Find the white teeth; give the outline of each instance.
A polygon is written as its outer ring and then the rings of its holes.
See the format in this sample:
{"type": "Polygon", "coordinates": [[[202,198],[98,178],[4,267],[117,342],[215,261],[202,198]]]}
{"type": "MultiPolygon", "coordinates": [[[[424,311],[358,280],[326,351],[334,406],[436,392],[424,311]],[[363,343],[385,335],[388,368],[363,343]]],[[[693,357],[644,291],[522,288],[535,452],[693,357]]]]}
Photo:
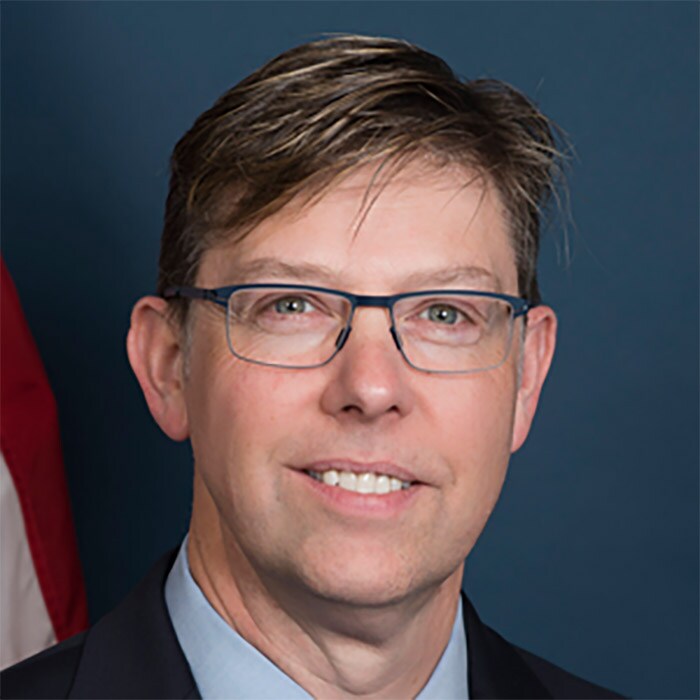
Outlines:
{"type": "Polygon", "coordinates": [[[363,494],[377,494],[382,495],[410,487],[412,483],[382,474],[376,474],[372,472],[356,473],[332,469],[322,472],[308,470],[307,473],[315,479],[331,486],[337,486],[343,489],[363,494]]]}
{"type": "Polygon", "coordinates": [[[323,473],[322,479],[325,484],[332,486],[338,485],[340,479],[339,474],[336,470],[331,469],[323,473]]]}
{"type": "Polygon", "coordinates": [[[381,475],[377,476],[375,490],[377,494],[384,494],[389,493],[391,489],[390,478],[386,475],[381,475]]]}
{"type": "Polygon", "coordinates": [[[347,490],[353,491],[357,491],[357,476],[355,473],[342,471],[340,475],[339,480],[339,486],[347,490]]]}
{"type": "Polygon", "coordinates": [[[364,494],[371,493],[375,493],[376,479],[376,475],[370,472],[366,472],[359,475],[357,479],[357,491],[364,494]]]}

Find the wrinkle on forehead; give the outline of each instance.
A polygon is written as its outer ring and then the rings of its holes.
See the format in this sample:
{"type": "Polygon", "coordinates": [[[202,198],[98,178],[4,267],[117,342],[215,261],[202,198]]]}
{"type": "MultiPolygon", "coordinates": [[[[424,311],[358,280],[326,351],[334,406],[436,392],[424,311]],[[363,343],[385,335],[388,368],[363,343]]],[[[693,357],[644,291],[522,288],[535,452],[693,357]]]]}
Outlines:
{"type": "MultiPolygon", "coordinates": [[[[362,164],[332,180],[324,187],[314,190],[311,194],[303,192],[265,220],[270,221],[282,216],[291,221],[298,220],[321,201],[334,193],[343,192],[350,194],[356,193],[359,200],[356,213],[348,228],[354,238],[359,234],[364,222],[387,188],[391,187],[393,194],[401,194],[406,188],[417,185],[431,187],[436,191],[453,192],[452,197],[444,201],[437,211],[444,209],[465,190],[474,187],[480,188],[482,200],[488,192],[498,203],[498,208],[503,210],[498,192],[488,175],[476,168],[470,169],[461,164],[437,162],[430,154],[414,154],[408,158],[384,158],[379,163],[373,162],[362,164]],[[447,180],[451,174],[453,179],[447,180]]],[[[476,207],[474,217],[479,212],[476,207]]]]}
{"type": "MultiPolygon", "coordinates": [[[[342,273],[323,264],[291,263],[271,257],[259,257],[240,263],[234,264],[228,271],[229,280],[236,284],[243,284],[262,281],[269,283],[294,281],[301,284],[322,285],[333,287],[343,286],[342,273]]],[[[460,288],[477,288],[487,291],[503,292],[503,286],[499,277],[488,269],[477,265],[462,265],[457,264],[446,267],[422,270],[398,277],[394,282],[394,288],[406,291],[432,288],[445,288],[456,285],[460,288]]]]}
{"type": "MultiPolygon", "coordinates": [[[[460,165],[449,165],[441,167],[415,159],[394,173],[390,173],[379,182],[377,168],[372,174],[370,181],[366,182],[366,167],[351,174],[344,182],[339,184],[335,191],[357,192],[362,198],[355,215],[348,227],[349,238],[347,248],[349,252],[357,244],[364,225],[370,217],[373,209],[390,188],[392,197],[398,197],[409,188],[419,186],[432,189],[435,194],[435,222],[461,196],[469,189],[478,194],[475,205],[461,227],[461,238],[466,240],[484,206],[491,206],[491,213],[501,220],[495,224],[504,226],[514,257],[515,251],[509,224],[509,217],[499,192],[489,177],[481,171],[469,170],[460,165]],[[441,200],[439,193],[450,195],[441,200]]],[[[484,278],[494,278],[488,288],[497,291],[503,289],[498,277],[485,270],[484,278]]],[[[444,277],[459,277],[448,272],[444,277]]]]}
{"type": "Polygon", "coordinates": [[[487,193],[495,194],[500,208],[500,199],[486,176],[478,170],[467,170],[464,166],[453,164],[438,166],[427,158],[422,158],[417,156],[405,162],[388,163],[384,161],[372,171],[369,182],[365,182],[368,166],[361,167],[349,174],[335,189],[350,191],[356,190],[362,197],[351,225],[350,246],[354,243],[370,213],[387,188],[391,186],[394,194],[399,194],[408,187],[415,186],[418,180],[421,185],[432,187],[435,192],[453,192],[451,196],[436,209],[436,214],[444,210],[467,189],[478,186],[480,192],[479,201],[469,221],[465,223],[465,233],[468,231],[479,211],[487,193]],[[447,176],[454,174],[454,183],[460,183],[459,187],[447,183],[447,176]]]}
{"type": "MultiPolygon", "coordinates": [[[[481,229],[478,237],[488,236],[490,230],[499,237],[502,229],[509,240],[507,221],[498,191],[486,175],[453,164],[439,168],[422,161],[415,160],[398,171],[379,173],[377,165],[366,165],[353,171],[316,199],[292,202],[264,221],[245,238],[216,246],[216,258],[220,252],[229,260],[219,268],[227,283],[251,281],[272,281],[285,279],[311,284],[337,286],[333,281],[344,269],[333,263],[332,269],[320,270],[322,260],[317,256],[294,255],[283,259],[264,243],[268,237],[277,235],[287,227],[304,227],[306,216],[312,216],[315,206],[324,206],[326,210],[338,207],[336,221],[345,232],[343,247],[348,255],[383,230],[395,229],[392,224],[394,212],[404,228],[407,244],[413,238],[410,209],[413,204],[413,190],[429,194],[428,206],[434,208],[434,216],[428,217],[427,226],[435,225],[436,239],[451,230],[452,244],[459,246],[462,239],[466,242],[474,228],[481,229]],[[448,211],[453,204],[457,208],[458,214],[448,211]],[[464,206],[457,201],[462,196],[466,197],[464,206]]],[[[413,283],[403,268],[392,274],[393,255],[385,253],[385,265],[380,271],[390,285],[401,290],[456,284],[496,291],[505,289],[505,279],[499,279],[502,269],[497,273],[482,255],[473,260],[462,260],[462,267],[481,266],[485,274],[477,275],[473,269],[467,273],[450,271],[451,263],[439,270],[429,264],[425,274],[413,283]]],[[[416,202],[417,212],[425,209],[425,198],[416,202]]],[[[304,240],[297,235],[297,246],[287,252],[298,251],[304,240]]],[[[416,229],[415,234],[424,235],[426,224],[424,216],[421,230],[416,229]]],[[[450,260],[457,269],[460,261],[450,260]]],[[[345,281],[351,283],[350,275],[345,281]]]]}

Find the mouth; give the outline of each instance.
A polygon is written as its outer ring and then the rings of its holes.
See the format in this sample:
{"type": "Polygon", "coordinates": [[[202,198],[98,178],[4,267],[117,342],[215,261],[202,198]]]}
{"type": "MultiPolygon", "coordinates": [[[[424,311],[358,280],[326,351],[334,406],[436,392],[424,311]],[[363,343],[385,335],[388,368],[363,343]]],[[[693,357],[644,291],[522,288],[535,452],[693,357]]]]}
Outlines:
{"type": "Polygon", "coordinates": [[[304,470],[309,476],[326,485],[353,492],[363,494],[385,495],[394,492],[410,488],[412,482],[404,481],[386,474],[377,474],[373,472],[363,472],[359,473],[330,469],[322,472],[311,470],[304,470]]]}
{"type": "Polygon", "coordinates": [[[293,466],[292,472],[300,476],[316,503],[330,513],[350,522],[356,527],[358,523],[379,522],[386,524],[387,520],[394,522],[432,492],[431,484],[419,480],[418,475],[406,468],[388,461],[356,461],[344,458],[318,460],[293,466]]]}
{"type": "Polygon", "coordinates": [[[365,495],[377,495],[382,496],[406,490],[419,483],[403,470],[388,464],[379,464],[365,465],[349,462],[331,463],[315,464],[302,470],[313,479],[328,486],[342,490],[365,495]]]}

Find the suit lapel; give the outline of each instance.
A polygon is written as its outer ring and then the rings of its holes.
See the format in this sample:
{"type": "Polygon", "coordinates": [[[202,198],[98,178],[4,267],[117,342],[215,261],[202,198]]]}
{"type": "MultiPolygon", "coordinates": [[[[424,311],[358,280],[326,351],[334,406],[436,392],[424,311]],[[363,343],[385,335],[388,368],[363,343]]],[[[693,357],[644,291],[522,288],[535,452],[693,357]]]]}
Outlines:
{"type": "Polygon", "coordinates": [[[179,645],[166,608],[163,592],[166,578],[176,555],[174,551],[163,557],[120,606],[100,620],[87,634],[84,649],[69,696],[73,698],[200,698],[199,693],[183,653],[179,645]]]}
{"type": "Polygon", "coordinates": [[[489,698],[547,699],[552,697],[514,647],[493,630],[482,623],[468,599],[463,594],[463,612],[467,637],[468,661],[468,683],[470,700],[489,698]]]}

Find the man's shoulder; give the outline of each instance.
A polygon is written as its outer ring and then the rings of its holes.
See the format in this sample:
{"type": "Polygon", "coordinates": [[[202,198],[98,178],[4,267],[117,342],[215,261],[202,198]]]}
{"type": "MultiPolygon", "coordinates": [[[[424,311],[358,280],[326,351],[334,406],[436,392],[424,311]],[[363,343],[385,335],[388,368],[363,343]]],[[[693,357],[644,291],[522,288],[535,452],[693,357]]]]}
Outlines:
{"type": "Polygon", "coordinates": [[[517,652],[525,662],[541,679],[550,692],[553,698],[601,699],[602,700],[622,698],[625,697],[602,686],[597,685],[577,676],[530,652],[514,646],[517,652]]]}
{"type": "Polygon", "coordinates": [[[102,618],[86,632],[59,644],[4,671],[0,676],[0,697],[7,698],[197,698],[199,694],[169,618],[163,594],[164,585],[176,553],[171,551],[161,559],[119,606],[102,618]]]}
{"type": "MultiPolygon", "coordinates": [[[[0,676],[0,697],[5,698],[194,698],[200,697],[184,655],[177,641],[163,597],[163,587],[175,554],[171,552],[159,562],[123,603],[88,630],[6,670],[0,676]]],[[[468,648],[469,691],[471,698],[616,698],[621,696],[584,680],[510,643],[481,621],[466,597],[463,606],[468,648]]]]}
{"type": "Polygon", "coordinates": [[[67,698],[83,651],[86,633],[82,632],[3,671],[0,675],[0,697],[5,698],[67,698]]]}
{"type": "Polygon", "coordinates": [[[464,616],[468,642],[470,698],[547,698],[603,700],[624,697],[608,689],[585,680],[528,651],[509,642],[497,632],[482,622],[466,596],[463,600],[464,616]]]}

